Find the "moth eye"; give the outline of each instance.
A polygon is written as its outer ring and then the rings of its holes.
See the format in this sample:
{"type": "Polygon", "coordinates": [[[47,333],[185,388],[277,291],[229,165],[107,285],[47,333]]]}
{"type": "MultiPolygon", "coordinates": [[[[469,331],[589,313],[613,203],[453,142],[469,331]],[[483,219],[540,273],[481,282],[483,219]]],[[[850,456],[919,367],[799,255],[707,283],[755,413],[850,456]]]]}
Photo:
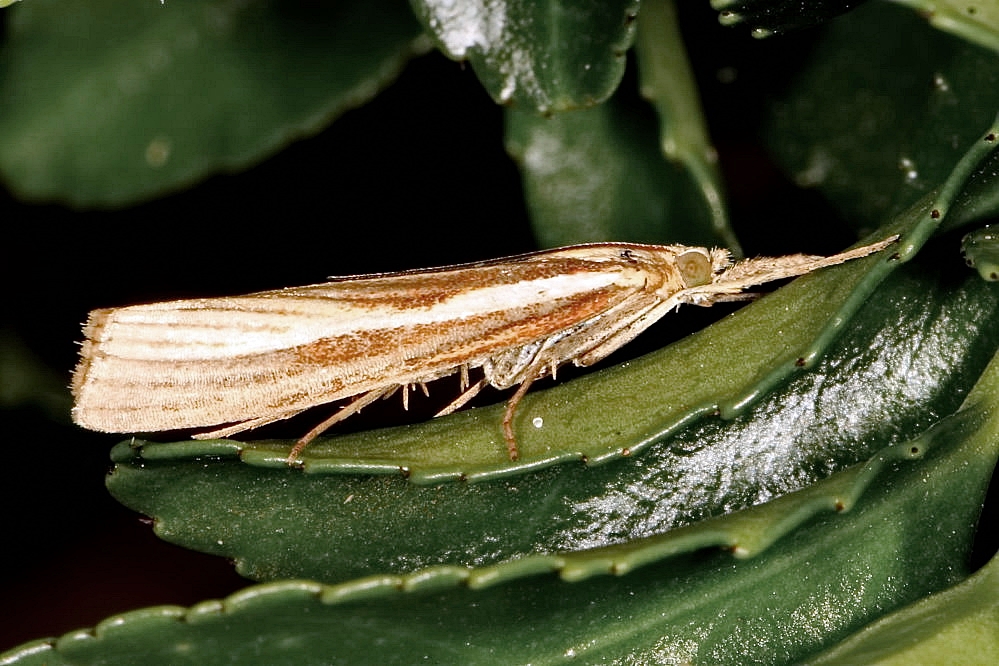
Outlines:
{"type": "Polygon", "coordinates": [[[713,268],[709,257],[702,250],[689,250],[684,252],[677,257],[677,265],[684,282],[687,287],[691,287],[700,286],[711,282],[713,275],[713,268]]]}

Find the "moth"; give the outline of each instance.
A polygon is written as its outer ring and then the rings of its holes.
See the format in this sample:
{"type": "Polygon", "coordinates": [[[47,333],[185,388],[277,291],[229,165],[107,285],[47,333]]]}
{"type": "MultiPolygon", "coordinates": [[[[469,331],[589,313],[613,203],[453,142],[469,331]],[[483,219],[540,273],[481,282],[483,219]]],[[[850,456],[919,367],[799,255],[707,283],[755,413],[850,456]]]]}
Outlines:
{"type": "Polygon", "coordinates": [[[512,422],[517,404],[535,380],[554,374],[561,365],[589,366],[611,354],[682,303],[708,307],[717,302],[753,298],[745,289],[771,281],[795,276],[872,254],[895,242],[895,237],[828,257],[799,255],[732,261],[728,250],[686,246],[613,243],[587,244],[444,268],[336,278],[324,283],[229,297],[192,299],[94,310],[85,325],[81,356],[72,380],[74,422],[92,430],[120,433],[209,428],[194,438],[225,437],[293,416],[320,404],[353,399],[298,440],[287,461],[294,463],[306,445],[326,429],[381,398],[400,390],[406,407],[410,389],[458,372],[462,391],[438,416],[457,410],[488,384],[499,389],[517,388],[508,401],[501,427],[511,460],[519,457],[512,422]],[[471,382],[473,369],[482,377],[471,382]]]}

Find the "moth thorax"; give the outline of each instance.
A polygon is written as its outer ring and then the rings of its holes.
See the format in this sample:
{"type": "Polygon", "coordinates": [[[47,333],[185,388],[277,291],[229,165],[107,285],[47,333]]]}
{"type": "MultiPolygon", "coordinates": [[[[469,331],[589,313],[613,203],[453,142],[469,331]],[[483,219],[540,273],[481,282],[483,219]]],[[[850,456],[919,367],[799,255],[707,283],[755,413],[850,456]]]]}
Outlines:
{"type": "Polygon", "coordinates": [[[713,265],[709,255],[704,249],[695,248],[684,251],[677,256],[676,264],[686,288],[699,286],[711,283],[713,276],[713,265]]]}

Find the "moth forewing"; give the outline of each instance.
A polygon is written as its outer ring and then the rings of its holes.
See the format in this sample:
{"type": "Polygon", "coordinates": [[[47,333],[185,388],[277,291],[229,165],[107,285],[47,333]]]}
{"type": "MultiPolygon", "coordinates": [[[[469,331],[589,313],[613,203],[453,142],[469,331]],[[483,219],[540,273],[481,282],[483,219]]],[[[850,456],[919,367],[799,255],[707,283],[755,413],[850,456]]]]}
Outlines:
{"type": "Polygon", "coordinates": [[[290,417],[314,406],[350,398],[355,400],[301,438],[289,457],[289,462],[321,431],[380,397],[459,372],[465,392],[441,412],[453,411],[488,383],[500,389],[520,385],[508,403],[502,427],[511,459],[518,455],[511,422],[516,405],[533,381],[552,373],[562,364],[590,365],[615,351],[681,303],[707,305],[736,296],[748,287],[861,257],[886,247],[890,240],[829,257],[796,256],[748,260],[732,265],[727,250],[611,243],[576,246],[442,269],[339,278],[325,283],[227,298],[192,299],[92,311],[84,328],[85,339],[72,383],[74,420],[84,427],[107,432],[145,432],[194,428],[215,428],[195,437],[226,436],[290,417]],[[467,372],[480,368],[482,379],[470,383],[467,372]]]}
{"type": "Polygon", "coordinates": [[[368,276],[230,298],[184,300],[95,311],[87,322],[81,360],[74,375],[74,420],[87,427],[110,432],[143,432],[234,424],[223,431],[228,434],[290,416],[313,406],[396,386],[428,382],[463,368],[477,368],[500,352],[547,338],[610,306],[643,286],[643,272],[619,261],[620,249],[603,245],[583,251],[574,248],[440,270],[368,276]]]}

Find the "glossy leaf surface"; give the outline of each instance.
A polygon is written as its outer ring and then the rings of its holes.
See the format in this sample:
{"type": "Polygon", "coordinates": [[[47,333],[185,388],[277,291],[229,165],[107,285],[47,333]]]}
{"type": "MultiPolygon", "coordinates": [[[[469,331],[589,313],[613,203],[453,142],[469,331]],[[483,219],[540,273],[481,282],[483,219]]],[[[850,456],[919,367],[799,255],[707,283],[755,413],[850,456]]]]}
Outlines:
{"type": "Polygon", "coordinates": [[[520,165],[526,195],[539,243],[545,247],[555,247],[572,243],[626,238],[639,242],[660,242],[665,238],[685,244],[707,246],[726,245],[727,237],[713,232],[710,216],[688,172],[681,165],[666,161],[657,147],[656,124],[650,113],[639,114],[611,101],[593,108],[548,118],[517,111],[507,111],[506,148],[520,165]]]}
{"type": "Polygon", "coordinates": [[[999,281],[999,233],[990,225],[967,234],[962,240],[961,248],[967,264],[976,270],[983,279],[990,281],[999,281]]]}
{"type": "Polygon", "coordinates": [[[10,10],[9,33],[0,56],[0,168],[6,184],[26,199],[54,200],[82,207],[127,205],[188,186],[211,174],[246,168],[299,138],[316,133],[348,109],[366,102],[395,77],[408,58],[428,47],[406,5],[392,0],[313,3],[172,0],[167,3],[108,0],[32,0],[10,10]]]}
{"type": "MultiPolygon", "coordinates": [[[[157,607],[109,619],[93,632],[73,632],[55,642],[41,641],[4,655],[5,663],[17,664],[166,663],[217,663],[238,654],[241,663],[313,663],[348,662],[411,663],[416,660],[547,664],[573,657],[591,662],[617,658],[636,663],[706,662],[738,665],[750,658],[771,663],[799,661],[864,625],[873,616],[956,582],[963,575],[951,565],[973,534],[980,502],[999,451],[999,356],[986,369],[960,409],[911,441],[883,450],[862,466],[844,470],[802,492],[658,538],[634,540],[625,545],[551,557],[529,557],[484,569],[437,567],[406,576],[380,575],[330,587],[315,583],[288,581],[250,588],[222,602],[206,602],[194,608],[157,607]],[[726,542],[740,552],[747,538],[793,522],[794,532],[745,561],[725,552],[696,550],[700,544],[726,542]],[[825,512],[801,510],[825,494],[825,512]],[[570,583],[545,573],[556,572],[579,582],[570,583]],[[935,537],[943,529],[951,539],[935,537]]],[[[940,603],[931,609],[946,623],[984,606],[980,593],[954,609],[940,603]]],[[[990,576],[985,572],[985,588],[984,611],[988,625],[990,576]]],[[[882,654],[905,651],[912,658],[911,644],[883,648],[882,654]]]]}
{"type": "Polygon", "coordinates": [[[999,658],[999,558],[994,558],[986,566],[958,585],[919,601],[873,623],[832,649],[807,663],[813,666],[822,666],[849,663],[861,663],[879,666],[904,666],[908,664],[943,663],[966,666],[977,666],[996,662],[999,658]]]}
{"type": "MultiPolygon", "coordinates": [[[[969,143],[999,110],[999,55],[933,29],[907,10],[884,3],[870,3],[826,26],[812,41],[808,67],[796,70],[789,81],[780,70],[774,72],[774,83],[783,84],[784,92],[775,99],[767,139],[772,151],[797,184],[821,191],[856,228],[867,229],[877,225],[884,215],[906,208],[937,186],[969,143]]],[[[989,175],[984,185],[970,187],[966,211],[954,215],[948,224],[954,225],[999,214],[999,189],[993,186],[997,164],[994,158],[982,171],[989,175]]]]}
{"type": "MultiPolygon", "coordinates": [[[[254,578],[306,577],[329,581],[438,564],[479,565],[529,553],[576,550],[648,536],[781,495],[856,462],[890,442],[913,436],[932,422],[932,414],[952,411],[999,346],[999,296],[991,285],[968,273],[958,289],[944,287],[951,279],[923,264],[887,281],[819,364],[732,421],[694,420],[699,410],[678,415],[677,424],[692,422],[671,436],[657,435],[643,449],[641,439],[619,441],[636,449],[629,457],[591,468],[575,462],[532,473],[510,471],[505,478],[419,487],[397,472],[408,462],[400,458],[389,476],[364,476],[364,445],[379,448],[389,470],[392,442],[426,441],[426,454],[449,458],[458,473],[466,447],[454,446],[499,417],[500,409],[484,409],[405,428],[345,436],[346,446],[356,457],[354,470],[317,467],[312,475],[288,468],[262,469],[231,459],[234,444],[188,443],[149,445],[133,453],[125,442],[118,450],[119,465],[108,486],[125,505],[157,518],[157,531],[162,537],[186,546],[236,559],[242,572],[254,578]],[[208,458],[189,457],[198,450],[208,458]]],[[[681,391],[695,393],[704,373],[725,373],[728,357],[696,365],[698,373],[679,373],[674,357],[692,355],[690,343],[681,343],[665,351],[543,393],[525,410],[554,419],[546,405],[576,404],[575,432],[611,430],[654,433],[657,413],[626,410],[625,405],[643,404],[664,389],[643,375],[650,373],[681,391]],[[617,407],[594,414],[594,404],[609,401],[617,407]],[[600,392],[604,383],[621,389],[618,396],[600,392]]],[[[710,349],[739,349],[737,321],[699,336],[710,349]]],[[[966,271],[958,256],[951,257],[951,270],[966,271]]],[[[323,447],[323,455],[336,450],[337,437],[323,447]]],[[[411,476],[421,472],[416,461],[409,461],[411,476]]],[[[245,443],[243,457],[260,446],[245,443]]],[[[439,473],[426,480],[455,478],[439,473]]],[[[753,318],[752,305],[740,321],[753,318]]]]}
{"type": "Polygon", "coordinates": [[[499,103],[515,105],[520,108],[544,113],[589,107],[607,99],[617,86],[624,72],[626,52],[633,38],[637,0],[471,0],[464,2],[445,0],[411,0],[415,12],[440,49],[454,60],[468,60],[492,97],[499,103]]]}
{"type": "Polygon", "coordinates": [[[508,109],[505,141],[508,152],[519,164],[536,237],[542,247],[625,238],[639,242],[672,242],[703,246],[726,246],[739,256],[739,243],[729,224],[715,151],[710,141],[672,4],[660,0],[644,3],[636,51],[640,67],[642,96],[652,101],[651,108],[628,103],[628,92],[594,108],[549,116],[508,109]],[[658,116],[658,134],[652,111],[658,116]]]}

